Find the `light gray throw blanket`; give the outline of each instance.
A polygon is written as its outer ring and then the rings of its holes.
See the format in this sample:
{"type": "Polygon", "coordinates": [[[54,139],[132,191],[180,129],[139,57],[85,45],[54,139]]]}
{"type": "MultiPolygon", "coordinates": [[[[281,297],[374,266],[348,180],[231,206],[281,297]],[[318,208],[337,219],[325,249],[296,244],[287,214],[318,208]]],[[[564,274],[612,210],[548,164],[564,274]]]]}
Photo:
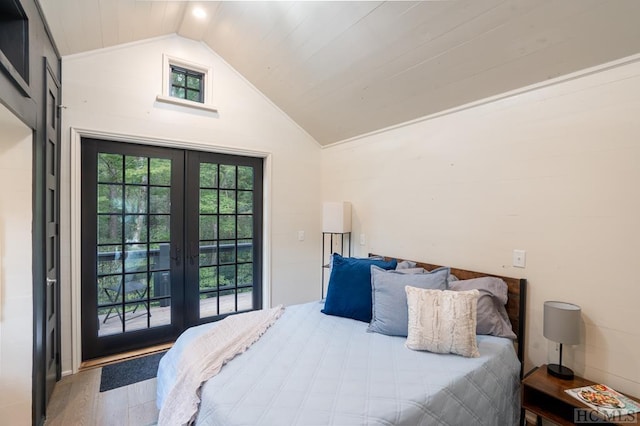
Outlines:
{"type": "Polygon", "coordinates": [[[255,311],[229,316],[219,322],[212,328],[192,342],[189,348],[183,351],[176,377],[176,382],[169,392],[159,414],[158,426],[170,426],[190,424],[195,419],[200,401],[200,395],[202,384],[217,374],[225,363],[244,351],[262,336],[267,329],[280,317],[284,310],[283,305],[271,309],[255,311]]]}

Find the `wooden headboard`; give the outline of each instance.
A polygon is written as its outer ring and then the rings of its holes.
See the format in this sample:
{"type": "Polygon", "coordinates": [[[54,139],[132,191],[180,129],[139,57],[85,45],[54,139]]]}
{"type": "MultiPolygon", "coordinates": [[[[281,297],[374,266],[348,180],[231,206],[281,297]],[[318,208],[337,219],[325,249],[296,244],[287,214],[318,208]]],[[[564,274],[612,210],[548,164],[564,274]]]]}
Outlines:
{"type": "MultiPolygon", "coordinates": [[[[466,270],[451,267],[450,272],[461,280],[490,276],[496,277],[502,279],[508,285],[508,300],[506,308],[513,330],[517,337],[516,348],[518,358],[521,363],[521,377],[522,379],[524,368],[525,329],[526,309],[526,279],[508,277],[466,270]]],[[[416,261],[417,266],[424,268],[429,271],[442,266],[416,261]]],[[[404,259],[388,256],[369,253],[369,256],[380,256],[387,260],[395,259],[399,262],[404,259]]]]}

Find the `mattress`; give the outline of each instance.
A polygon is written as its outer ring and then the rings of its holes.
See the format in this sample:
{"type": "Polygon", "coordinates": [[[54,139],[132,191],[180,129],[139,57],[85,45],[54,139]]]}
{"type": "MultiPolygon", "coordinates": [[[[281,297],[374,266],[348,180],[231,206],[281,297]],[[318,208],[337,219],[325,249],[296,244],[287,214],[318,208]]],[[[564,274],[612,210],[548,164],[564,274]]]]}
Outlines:
{"type": "MultiPolygon", "coordinates": [[[[354,320],[322,314],[320,302],[287,307],[281,318],[251,347],[224,366],[220,372],[203,386],[196,424],[213,426],[258,425],[466,425],[470,424],[501,425],[517,424],[520,413],[519,377],[520,365],[511,340],[490,336],[477,336],[480,357],[473,358],[408,350],[405,346],[405,338],[365,332],[368,324],[354,320]]],[[[216,327],[214,323],[195,327],[186,331],[161,361],[158,373],[158,405],[160,409],[175,377],[176,365],[190,341],[210,327],[216,327]]]]}

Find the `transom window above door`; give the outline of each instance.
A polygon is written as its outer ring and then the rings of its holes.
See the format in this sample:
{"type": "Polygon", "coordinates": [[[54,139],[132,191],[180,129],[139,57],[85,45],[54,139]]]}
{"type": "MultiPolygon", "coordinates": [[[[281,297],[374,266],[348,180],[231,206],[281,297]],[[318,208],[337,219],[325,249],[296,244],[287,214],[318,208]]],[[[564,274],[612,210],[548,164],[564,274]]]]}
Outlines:
{"type": "Polygon", "coordinates": [[[213,113],[217,113],[217,108],[212,104],[213,92],[213,72],[211,67],[184,60],[167,55],[163,55],[162,82],[162,93],[156,96],[156,101],[166,103],[209,111],[213,113]]]}
{"type": "Polygon", "coordinates": [[[190,70],[185,68],[171,65],[171,79],[170,96],[177,98],[203,103],[204,101],[204,74],[200,72],[190,70]]]}

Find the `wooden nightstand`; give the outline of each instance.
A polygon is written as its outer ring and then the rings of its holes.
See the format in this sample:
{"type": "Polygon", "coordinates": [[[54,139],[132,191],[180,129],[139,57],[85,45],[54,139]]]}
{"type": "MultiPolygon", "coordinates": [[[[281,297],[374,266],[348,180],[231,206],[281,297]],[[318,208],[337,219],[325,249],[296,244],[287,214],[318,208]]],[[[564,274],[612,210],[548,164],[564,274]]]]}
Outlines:
{"type": "MultiPolygon", "coordinates": [[[[574,380],[563,380],[555,377],[547,373],[546,365],[543,365],[525,377],[522,383],[522,408],[536,414],[539,425],[541,422],[541,417],[560,425],[574,425],[574,408],[581,408],[590,410],[587,406],[566,393],[565,390],[568,389],[591,385],[596,383],[575,375],[574,380]]],[[[622,423],[607,423],[601,421],[597,424],[624,424],[622,423]]],[[[640,425],[640,415],[636,415],[636,421],[640,425]]],[[[640,403],[640,399],[629,397],[630,398],[640,403]]]]}

